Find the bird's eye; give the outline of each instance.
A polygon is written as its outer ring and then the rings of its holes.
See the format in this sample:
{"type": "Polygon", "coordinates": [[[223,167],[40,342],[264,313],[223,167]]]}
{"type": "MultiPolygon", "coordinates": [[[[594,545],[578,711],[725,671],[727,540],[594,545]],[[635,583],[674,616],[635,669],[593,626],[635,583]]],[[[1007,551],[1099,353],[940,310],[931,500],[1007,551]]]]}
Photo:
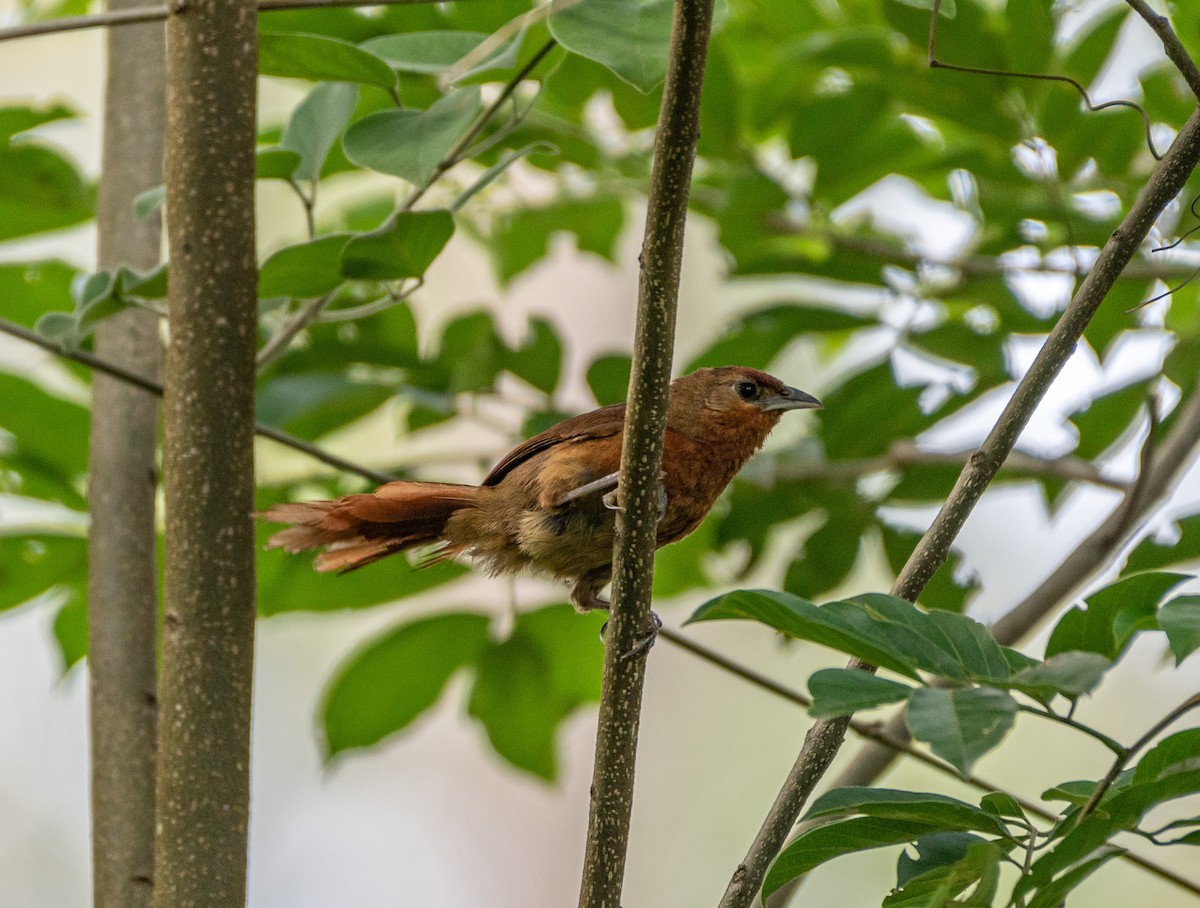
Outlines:
{"type": "Polygon", "coordinates": [[[752,381],[741,381],[735,384],[735,392],[744,400],[751,400],[756,396],[757,386],[752,381]]]}

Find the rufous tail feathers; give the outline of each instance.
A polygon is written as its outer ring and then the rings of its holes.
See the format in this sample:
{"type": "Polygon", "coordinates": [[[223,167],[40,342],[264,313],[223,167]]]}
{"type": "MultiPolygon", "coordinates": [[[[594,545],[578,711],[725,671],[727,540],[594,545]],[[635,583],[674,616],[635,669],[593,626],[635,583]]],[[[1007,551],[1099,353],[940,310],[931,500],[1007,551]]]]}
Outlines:
{"type": "MultiPolygon", "coordinates": [[[[272,535],[266,548],[282,548],[291,553],[319,547],[326,548],[313,563],[317,571],[325,572],[353,570],[374,562],[390,554],[441,540],[446,522],[456,510],[473,505],[479,487],[445,483],[398,481],[384,485],[371,494],[350,495],[334,500],[278,504],[257,515],[268,520],[293,525],[272,535]]],[[[448,550],[440,555],[448,556],[456,553],[448,550]]]]}

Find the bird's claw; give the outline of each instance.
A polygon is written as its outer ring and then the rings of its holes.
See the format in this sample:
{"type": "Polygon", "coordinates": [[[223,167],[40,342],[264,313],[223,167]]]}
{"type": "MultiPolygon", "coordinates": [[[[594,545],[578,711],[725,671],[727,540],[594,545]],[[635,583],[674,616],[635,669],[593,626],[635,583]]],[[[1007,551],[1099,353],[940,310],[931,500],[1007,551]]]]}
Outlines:
{"type": "MultiPolygon", "coordinates": [[[[632,649],[621,656],[621,660],[627,660],[647,652],[655,643],[659,632],[663,625],[661,618],[652,609],[649,613],[651,621],[651,626],[642,637],[638,639],[632,649]]],[[[600,633],[601,642],[607,644],[606,633],[609,622],[607,621],[601,626],[600,633]]]]}
{"type": "Polygon", "coordinates": [[[606,509],[614,511],[625,511],[624,507],[618,502],[617,495],[617,488],[603,495],[601,499],[603,505],[606,509]]]}
{"type": "MultiPolygon", "coordinates": [[[[614,511],[625,511],[624,506],[620,504],[617,497],[618,489],[615,488],[603,495],[601,500],[605,508],[614,511]]],[[[657,520],[661,521],[665,515],[669,501],[665,488],[660,479],[658,487],[658,511],[657,520]]]]}

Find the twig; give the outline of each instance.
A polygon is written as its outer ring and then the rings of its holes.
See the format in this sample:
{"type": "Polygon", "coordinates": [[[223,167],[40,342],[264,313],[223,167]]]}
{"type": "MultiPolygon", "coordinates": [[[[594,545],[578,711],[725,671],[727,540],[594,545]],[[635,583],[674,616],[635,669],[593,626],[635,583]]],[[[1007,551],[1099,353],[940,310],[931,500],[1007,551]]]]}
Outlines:
{"type": "Polygon", "coordinates": [[[651,628],[652,569],[657,533],[661,467],[685,227],[693,165],[699,136],[701,99],[713,11],[713,0],[676,0],[673,11],[672,34],[655,144],[642,251],[637,318],[621,460],[611,606],[607,635],[586,848],[579,900],[579,908],[616,908],[620,907],[633,795],[635,758],[645,669],[645,653],[630,657],[651,628]]]}
{"type": "MultiPolygon", "coordinates": [[[[87,367],[119,379],[157,396],[163,396],[163,386],[158,382],[135,373],[86,352],[66,349],[29,330],[0,317],[0,332],[13,336],[35,345],[61,358],[76,362],[87,367]]],[[[394,475],[369,468],[346,460],[274,427],[257,421],[254,433],[306,454],[327,465],[344,472],[353,473],[379,484],[395,480],[394,475]]]]}
{"type": "MultiPolygon", "coordinates": [[[[1003,463],[1040,400],[1072,353],[1088,322],[1167,204],[1180,192],[1200,157],[1200,111],[1188,120],[1142,190],[1125,219],[1103,247],[1094,266],[1053,329],[982,446],[972,455],[947,501],[901,571],[891,593],[913,602],[937,569],[945,562],[950,546],[980,497],[1003,463]]],[[[800,754],[753,845],[731,881],[720,908],[747,908],[759,889],[767,868],[778,852],[807,799],[827,769],[844,738],[848,717],[820,720],[810,730],[800,754]]],[[[875,667],[854,659],[850,666],[870,671],[875,667]]]]}
{"type": "Polygon", "coordinates": [[[1115,754],[1119,755],[1124,754],[1126,749],[1119,742],[1097,730],[1068,716],[1061,715],[1049,710],[1036,707],[1025,704],[1019,704],[1017,710],[1068,726],[1098,741],[1115,754]]]}
{"type": "Polygon", "coordinates": [[[1184,714],[1200,705],[1200,694],[1195,694],[1169,712],[1128,748],[1121,748],[1117,753],[1117,758],[1107,774],[1096,787],[1087,801],[1077,814],[1074,822],[1077,826],[1096,808],[1112,785],[1131,759],[1150,743],[1160,733],[1184,714]]]}
{"type": "Polygon", "coordinates": [[[307,301],[278,331],[270,337],[256,355],[256,368],[260,372],[276,359],[285,353],[291,341],[313,321],[314,321],[333,298],[334,291],[307,301]]]}
{"type": "MultiPolygon", "coordinates": [[[[166,6],[149,5],[124,10],[60,18],[0,29],[0,41],[10,40],[80,30],[118,26],[166,20],[171,13],[166,6]]],[[[440,2],[444,0],[260,0],[257,5],[260,12],[279,10],[421,4],[440,2]]]]}
{"type": "Polygon", "coordinates": [[[1166,55],[1175,65],[1196,97],[1200,100],[1200,70],[1172,29],[1167,17],[1158,14],[1143,0],[1126,0],[1126,2],[1138,15],[1142,17],[1161,40],[1166,55]]]}

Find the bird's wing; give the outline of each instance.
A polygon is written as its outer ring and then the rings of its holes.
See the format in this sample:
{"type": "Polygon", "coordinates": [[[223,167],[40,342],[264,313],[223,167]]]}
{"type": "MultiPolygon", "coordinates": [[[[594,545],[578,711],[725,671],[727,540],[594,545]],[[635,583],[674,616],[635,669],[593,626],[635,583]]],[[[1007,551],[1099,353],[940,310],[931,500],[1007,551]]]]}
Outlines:
{"type": "Polygon", "coordinates": [[[501,482],[508,473],[533,456],[562,443],[586,439],[610,437],[622,433],[624,425],[625,404],[616,404],[570,418],[527,440],[507,454],[492,470],[484,480],[482,486],[494,486],[501,482]]]}

